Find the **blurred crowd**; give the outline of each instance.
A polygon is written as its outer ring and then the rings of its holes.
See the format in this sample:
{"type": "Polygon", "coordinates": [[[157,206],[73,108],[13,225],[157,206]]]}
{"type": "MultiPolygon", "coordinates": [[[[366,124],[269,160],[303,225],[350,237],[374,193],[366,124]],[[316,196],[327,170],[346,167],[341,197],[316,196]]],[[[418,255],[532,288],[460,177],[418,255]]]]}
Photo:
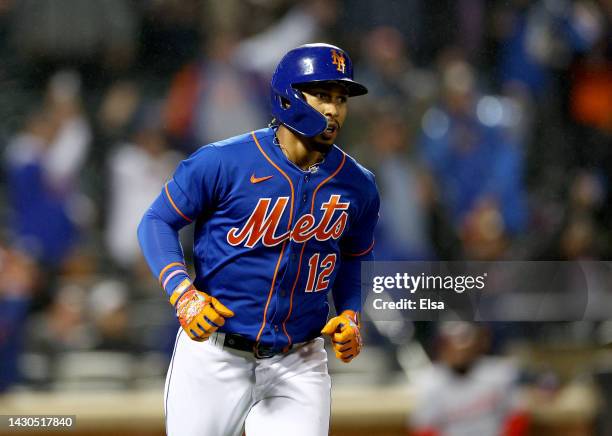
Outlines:
{"type": "MultiPolygon", "coordinates": [[[[612,256],[612,3],[608,0],[444,0],[438,1],[410,0],[374,2],[366,0],[259,1],[137,0],[0,0],[0,150],[2,163],[0,219],[0,392],[14,385],[47,388],[73,383],[66,368],[77,355],[84,359],[95,351],[111,353],[108,361],[117,366],[119,352],[129,374],[131,358],[148,358],[151,377],[162,375],[177,325],[160,289],[143,262],[136,239],[136,224],[178,162],[203,144],[262,127],[269,123],[268,86],[274,65],[286,51],[302,43],[322,41],[340,45],[352,55],[357,79],[370,87],[368,96],[350,101],[349,116],[338,143],[375,172],[383,201],[375,255],[381,260],[606,260],[612,256]]],[[[610,338],[605,323],[578,323],[559,326],[495,326],[493,350],[501,351],[507,337],[596,341],[610,338]]],[[[372,329],[368,341],[394,349],[417,339],[428,351],[437,326],[417,323],[398,335],[372,329]]],[[[135,379],[126,377],[117,386],[129,386],[135,379]]]]}

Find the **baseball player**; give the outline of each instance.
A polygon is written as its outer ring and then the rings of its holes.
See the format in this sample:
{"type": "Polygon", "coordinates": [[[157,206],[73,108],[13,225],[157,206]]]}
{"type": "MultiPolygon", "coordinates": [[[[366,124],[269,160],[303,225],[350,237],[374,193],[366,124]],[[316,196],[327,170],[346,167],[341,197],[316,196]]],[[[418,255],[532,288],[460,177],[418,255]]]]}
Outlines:
{"type": "Polygon", "coordinates": [[[529,432],[529,417],[520,398],[518,382],[519,373],[512,361],[484,355],[487,341],[487,332],[484,327],[464,322],[448,322],[442,324],[437,338],[439,349],[439,361],[417,373],[414,378],[415,402],[409,424],[411,436],[527,436],[529,432]]]}
{"type": "Polygon", "coordinates": [[[202,147],[182,163],[140,222],[138,234],[143,253],[175,309],[180,325],[166,381],[165,394],[166,429],[169,435],[241,435],[244,430],[248,436],[293,435],[315,436],[328,434],[330,408],[330,381],[322,334],[331,336],[336,357],[347,363],[359,353],[362,345],[359,332],[360,290],[360,262],[371,259],[380,200],[373,175],[333,143],[347,116],[347,98],[367,93],[366,87],[354,81],[351,60],[343,49],[327,44],[307,44],[290,51],[281,59],[271,80],[271,102],[274,119],[269,127],[202,147]],[[195,279],[189,277],[177,231],[191,223],[195,223],[194,257],[195,279]],[[328,320],[328,297],[331,291],[338,315],[328,320]]]}

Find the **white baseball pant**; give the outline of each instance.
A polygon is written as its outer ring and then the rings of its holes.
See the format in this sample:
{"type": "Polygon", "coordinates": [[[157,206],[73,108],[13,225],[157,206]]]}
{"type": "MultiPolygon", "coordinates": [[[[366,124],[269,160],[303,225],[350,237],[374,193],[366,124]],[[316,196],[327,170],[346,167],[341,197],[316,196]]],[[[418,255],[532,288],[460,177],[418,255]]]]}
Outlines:
{"type": "Polygon", "coordinates": [[[328,434],[329,428],[331,383],[327,368],[327,356],[322,338],[317,338],[303,345],[295,347],[288,353],[264,359],[258,359],[251,353],[223,347],[224,334],[216,333],[206,342],[192,341],[181,328],[178,333],[172,358],[166,378],[164,411],[166,418],[166,431],[169,436],[241,436],[245,430],[247,436],[322,436],[328,434]]]}

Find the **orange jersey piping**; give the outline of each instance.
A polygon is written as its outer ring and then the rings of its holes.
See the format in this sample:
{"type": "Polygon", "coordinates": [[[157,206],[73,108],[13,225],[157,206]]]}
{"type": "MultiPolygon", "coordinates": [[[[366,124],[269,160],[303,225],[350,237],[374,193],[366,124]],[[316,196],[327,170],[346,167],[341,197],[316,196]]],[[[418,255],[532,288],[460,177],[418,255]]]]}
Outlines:
{"type": "Polygon", "coordinates": [[[341,253],[346,256],[356,257],[364,255],[368,253],[373,249],[375,244],[375,240],[373,240],[370,246],[365,250],[359,253],[341,253]]]}
{"type": "MultiPolygon", "coordinates": [[[[283,323],[283,330],[288,339],[288,343],[287,347],[290,347],[292,343],[292,338],[288,333],[286,329],[286,323],[290,317],[292,311],[292,307],[294,292],[297,286],[298,281],[300,276],[302,260],[305,249],[307,242],[303,243],[299,259],[298,270],[296,276],[290,295],[290,304],[289,311],[283,323]]],[[[330,180],[337,175],[339,171],[343,168],[346,158],[346,154],[343,153],[342,161],[336,170],[329,176],[320,183],[314,190],[311,205],[311,209],[310,213],[313,214],[314,212],[314,208],[316,195],[319,189],[330,180]]]]}
{"type": "MultiPolygon", "coordinates": [[[[254,132],[251,132],[252,136],[259,150],[269,163],[281,173],[289,183],[291,190],[291,202],[290,215],[287,230],[290,231],[293,217],[294,197],[294,189],[292,181],[289,177],[279,166],[274,163],[264,151],[259,142],[254,132]]],[[[280,264],[284,251],[287,242],[285,241],[282,247],[273,276],[271,285],[264,310],[262,323],[256,338],[258,344],[267,320],[267,311],[271,300],[280,264]]]]}
{"type": "Polygon", "coordinates": [[[192,222],[192,219],[189,218],[184,214],[182,212],[177,206],[174,202],[169,192],[168,187],[168,183],[166,183],[165,186],[165,190],[167,197],[169,200],[172,206],[178,214],[188,222],[192,222]]]}

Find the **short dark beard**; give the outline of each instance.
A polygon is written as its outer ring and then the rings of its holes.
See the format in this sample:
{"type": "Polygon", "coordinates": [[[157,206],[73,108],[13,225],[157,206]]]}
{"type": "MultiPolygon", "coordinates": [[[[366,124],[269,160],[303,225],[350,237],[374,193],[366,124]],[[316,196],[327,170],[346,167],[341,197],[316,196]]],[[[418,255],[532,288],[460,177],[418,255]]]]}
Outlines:
{"type": "Polygon", "coordinates": [[[325,156],[332,148],[333,144],[329,144],[317,141],[317,136],[312,137],[308,137],[300,135],[304,144],[309,150],[314,151],[321,153],[325,156]]]}
{"type": "Polygon", "coordinates": [[[329,144],[321,142],[314,140],[312,143],[312,149],[321,153],[325,155],[326,154],[330,151],[333,146],[333,144],[329,144]]]}

